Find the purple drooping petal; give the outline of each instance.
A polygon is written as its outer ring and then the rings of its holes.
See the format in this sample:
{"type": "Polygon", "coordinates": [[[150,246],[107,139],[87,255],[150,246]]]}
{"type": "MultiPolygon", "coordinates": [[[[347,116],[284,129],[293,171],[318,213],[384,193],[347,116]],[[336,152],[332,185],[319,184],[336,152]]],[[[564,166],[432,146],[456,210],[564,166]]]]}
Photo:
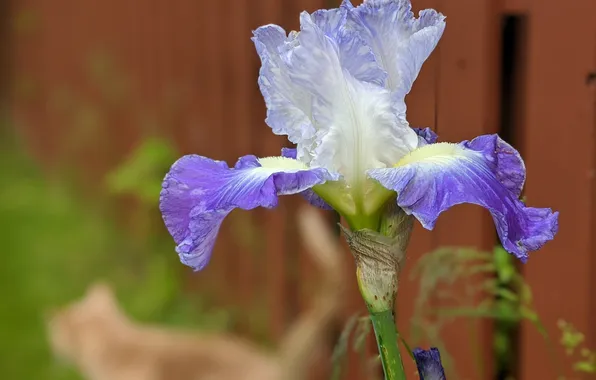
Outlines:
{"type": "Polygon", "coordinates": [[[496,168],[495,173],[498,180],[518,197],[520,196],[524,186],[526,177],[526,169],[522,158],[518,151],[502,139],[498,138],[496,144],[495,150],[496,156],[496,168]]]}
{"type": "Polygon", "coordinates": [[[558,229],[558,212],[553,213],[551,209],[526,207],[518,198],[521,183],[519,179],[524,170],[523,163],[516,152],[496,135],[486,135],[458,144],[441,143],[427,145],[416,150],[404,158],[393,168],[375,169],[369,171],[369,176],[378,181],[387,188],[397,192],[397,203],[406,213],[414,215],[426,229],[432,229],[440,213],[457,204],[470,203],[482,206],[489,210],[495,223],[497,231],[504,248],[524,262],[528,259],[528,252],[537,250],[548,241],[553,239],[558,229]]]}
{"type": "MultiPolygon", "coordinates": [[[[525,165],[518,151],[514,149],[511,145],[497,136],[495,152],[496,154],[495,172],[497,179],[517,196],[520,197],[526,178],[526,172],[525,165]]],[[[429,127],[423,128],[412,127],[419,137],[419,147],[430,144],[436,143],[438,139],[438,135],[429,127]]],[[[492,139],[495,137],[486,136],[474,140],[477,145],[481,146],[485,143],[485,139],[492,139]]],[[[493,158],[487,158],[490,162],[493,158]]]]}
{"type": "Polygon", "coordinates": [[[419,348],[414,349],[413,352],[418,370],[420,380],[444,380],[446,379],[441,361],[440,353],[437,348],[432,347],[428,350],[424,350],[419,348]]]}
{"type": "Polygon", "coordinates": [[[348,26],[359,33],[367,45],[371,47],[377,60],[381,66],[388,74],[388,86],[391,91],[396,93],[398,98],[402,98],[409,92],[424,62],[435,48],[443,33],[445,26],[445,16],[431,9],[422,10],[419,14],[419,18],[415,18],[411,8],[410,0],[368,0],[354,9],[349,0],[345,0],[342,7],[349,9],[348,20],[348,26]]]}
{"type": "Polygon", "coordinates": [[[278,196],[299,193],[314,186],[336,178],[323,169],[309,169],[299,162],[282,157],[258,159],[254,156],[245,156],[239,159],[234,168],[229,168],[225,162],[212,160],[198,155],[189,155],[181,158],[173,165],[163,182],[160,197],[160,210],[167,228],[177,244],[176,250],[182,262],[196,270],[204,268],[210,258],[220,226],[226,216],[235,208],[248,210],[258,207],[272,208],[278,204],[278,196]]]}
{"type": "Polygon", "coordinates": [[[421,128],[413,127],[414,131],[415,131],[419,138],[419,147],[430,144],[435,144],[438,138],[438,137],[431,128],[427,127],[425,128],[421,128]]]}
{"type": "MultiPolygon", "coordinates": [[[[330,206],[320,197],[311,189],[307,189],[299,194],[306,199],[310,204],[316,207],[320,208],[324,210],[332,210],[334,209],[330,206]]],[[[282,148],[281,153],[283,157],[291,158],[296,159],[297,152],[295,148],[282,148]]]]}
{"type": "Polygon", "coordinates": [[[300,193],[301,196],[313,206],[314,206],[323,210],[332,210],[334,209],[330,206],[320,197],[311,189],[309,189],[300,193]]]}

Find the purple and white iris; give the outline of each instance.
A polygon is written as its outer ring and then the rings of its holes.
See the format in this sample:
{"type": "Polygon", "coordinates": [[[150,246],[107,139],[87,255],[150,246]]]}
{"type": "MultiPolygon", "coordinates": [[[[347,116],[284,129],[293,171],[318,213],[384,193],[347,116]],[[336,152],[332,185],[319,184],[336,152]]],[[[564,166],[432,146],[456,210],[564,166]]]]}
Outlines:
{"type": "Polygon", "coordinates": [[[428,350],[424,350],[419,348],[414,349],[413,353],[417,366],[420,380],[444,380],[446,379],[441,361],[440,353],[437,348],[432,347],[428,350]]]}
{"type": "Polygon", "coordinates": [[[232,169],[226,163],[195,155],[184,156],[174,164],[164,180],[160,200],[160,207],[166,226],[177,244],[177,250],[183,263],[199,271],[208,263],[220,225],[227,214],[236,208],[276,207],[279,195],[302,193],[314,206],[334,208],[345,218],[353,229],[376,228],[384,205],[393,200],[408,214],[415,216],[425,228],[432,229],[439,214],[452,206],[463,203],[479,204],[491,212],[504,248],[523,261],[527,260],[529,251],[538,249],[556,234],[558,214],[546,209],[526,207],[519,199],[525,179],[525,167],[519,153],[496,135],[488,135],[456,144],[436,142],[437,137],[431,130],[411,128],[406,119],[405,99],[424,62],[438,43],[445,26],[445,17],[434,10],[423,10],[416,19],[407,0],[369,0],[356,8],[346,0],[339,8],[300,14],[301,31],[287,34],[280,26],[266,25],[254,31],[254,42],[262,63],[258,82],[268,109],[266,122],[275,134],[286,135],[297,149],[285,149],[280,157],[243,156],[232,169]]]}

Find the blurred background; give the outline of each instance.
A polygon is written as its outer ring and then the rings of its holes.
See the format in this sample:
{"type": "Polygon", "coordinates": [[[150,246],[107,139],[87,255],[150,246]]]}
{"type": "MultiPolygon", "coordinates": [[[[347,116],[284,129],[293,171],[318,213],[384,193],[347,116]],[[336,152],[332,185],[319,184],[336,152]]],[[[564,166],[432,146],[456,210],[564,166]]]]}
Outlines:
{"type": "MultiPolygon", "coordinates": [[[[289,142],[272,134],[264,122],[265,106],[257,86],[259,62],[250,38],[253,28],[275,22],[288,30],[297,29],[299,11],[339,6],[339,0],[102,0],[3,0],[0,4],[0,248],[3,254],[0,269],[0,379],[79,380],[76,370],[56,362],[48,349],[42,314],[81,296],[89,283],[104,278],[114,285],[124,308],[137,320],[208,330],[233,332],[272,347],[296,315],[307,307],[316,285],[314,269],[302,251],[293,212],[304,201],[298,197],[283,197],[277,210],[234,211],[224,224],[210,266],[198,274],[180,264],[157,209],[161,180],[171,164],[183,154],[195,153],[231,162],[250,152],[259,156],[276,155],[289,142]]],[[[397,308],[400,332],[411,346],[439,345],[451,379],[571,379],[594,378],[596,363],[596,319],[596,190],[594,179],[596,164],[596,1],[590,0],[429,0],[412,0],[415,10],[432,7],[447,15],[447,28],[438,48],[425,65],[407,100],[410,124],[434,129],[443,141],[458,141],[496,132],[522,152],[529,172],[524,196],[530,206],[547,207],[560,211],[560,233],[522,267],[501,251],[489,213],[474,206],[458,206],[441,217],[433,233],[416,226],[400,286],[397,308]]],[[[364,359],[376,350],[368,328],[349,324],[343,332],[353,337],[339,345],[334,362],[320,362],[320,377],[328,379],[331,366],[345,369],[335,379],[364,379],[364,359]]],[[[346,320],[365,311],[354,281],[345,311],[346,320]]],[[[346,251],[346,262],[354,269],[350,254],[346,251]]],[[[406,357],[408,372],[416,369],[406,357]]]]}

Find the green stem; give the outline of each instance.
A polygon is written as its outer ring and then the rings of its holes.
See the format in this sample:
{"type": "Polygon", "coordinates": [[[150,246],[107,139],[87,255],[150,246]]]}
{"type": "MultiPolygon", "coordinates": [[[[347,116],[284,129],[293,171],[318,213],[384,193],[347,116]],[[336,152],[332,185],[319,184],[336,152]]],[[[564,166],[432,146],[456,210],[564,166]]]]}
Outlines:
{"type": "Polygon", "coordinates": [[[370,315],[373,325],[384,372],[386,380],[406,380],[406,377],[399,349],[396,328],[392,309],[376,313],[371,312],[370,315]]]}

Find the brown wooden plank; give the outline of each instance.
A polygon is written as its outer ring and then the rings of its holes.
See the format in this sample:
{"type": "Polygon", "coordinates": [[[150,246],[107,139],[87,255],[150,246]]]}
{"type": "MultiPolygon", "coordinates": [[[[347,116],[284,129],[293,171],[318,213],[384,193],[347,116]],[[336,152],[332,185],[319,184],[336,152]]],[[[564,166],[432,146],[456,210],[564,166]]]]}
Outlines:
{"type": "MultiPolygon", "coordinates": [[[[459,1],[441,1],[439,10],[447,16],[447,26],[441,45],[438,97],[437,129],[441,140],[456,142],[484,134],[497,132],[499,127],[498,110],[499,92],[498,94],[500,35],[500,21],[495,2],[491,0],[463,0],[459,1]]],[[[451,324],[444,329],[442,336],[446,343],[448,352],[454,358],[455,370],[449,377],[461,379],[487,379],[491,377],[492,369],[492,345],[490,327],[488,323],[472,320],[459,320],[451,324]],[[480,368],[478,359],[482,359],[484,366],[480,368]]],[[[439,218],[436,228],[435,237],[437,246],[447,246],[460,245],[491,249],[495,243],[495,229],[488,212],[476,206],[462,205],[450,210],[439,218]]]]}
{"type": "MultiPolygon", "coordinates": [[[[43,89],[40,95],[46,105],[43,109],[42,113],[45,118],[45,125],[42,129],[38,124],[36,127],[37,133],[42,133],[42,140],[44,155],[44,161],[48,167],[55,166],[60,159],[59,154],[59,148],[62,142],[59,138],[63,135],[59,132],[60,123],[56,121],[55,113],[51,113],[51,107],[47,107],[47,103],[52,93],[55,88],[56,82],[61,83],[64,78],[64,69],[71,68],[72,70],[71,61],[63,58],[73,57],[69,50],[69,33],[65,33],[64,30],[68,24],[64,24],[60,22],[64,11],[69,14],[67,4],[62,3],[50,5],[40,0],[39,5],[39,14],[43,16],[43,22],[41,32],[43,36],[43,41],[39,47],[43,56],[40,57],[45,66],[39,72],[39,79],[43,89]],[[52,59],[52,57],[60,57],[63,59],[52,59]]],[[[93,156],[89,158],[93,161],[93,156]]]]}
{"type": "Polygon", "coordinates": [[[531,6],[532,0],[502,0],[502,12],[508,14],[524,14],[528,12],[531,6]]]}
{"type": "MultiPolygon", "coordinates": [[[[186,12],[190,12],[196,19],[188,22],[199,24],[198,34],[185,37],[186,48],[199,50],[194,62],[197,80],[197,114],[200,125],[191,127],[196,129],[196,137],[201,150],[199,154],[227,161],[228,165],[233,165],[240,154],[231,143],[235,141],[233,132],[225,130],[233,113],[229,108],[238,106],[236,97],[232,102],[233,87],[226,87],[225,77],[236,72],[225,72],[224,60],[237,43],[232,36],[226,34],[227,23],[223,3],[219,2],[198,2],[188,1],[186,12]]],[[[243,313],[238,284],[239,279],[236,246],[233,242],[231,227],[232,213],[222,226],[213,257],[213,275],[210,279],[217,288],[214,293],[223,297],[222,303],[227,306],[234,312],[243,313]]],[[[238,328],[245,329],[244,319],[240,318],[238,328]]]]}
{"type": "Polygon", "coordinates": [[[13,54],[10,58],[13,68],[14,82],[11,95],[13,102],[11,106],[15,125],[19,128],[18,133],[22,134],[23,140],[33,157],[39,157],[40,143],[40,136],[34,132],[32,125],[40,117],[39,112],[35,112],[40,102],[40,93],[41,82],[38,73],[42,64],[38,46],[42,39],[38,18],[39,8],[35,0],[22,0],[22,2],[13,6],[13,35],[14,45],[13,54]]]}
{"type": "MultiPolygon", "coordinates": [[[[275,210],[259,210],[258,215],[259,225],[263,232],[266,243],[263,262],[266,273],[268,308],[271,336],[275,339],[279,339],[287,327],[288,315],[285,305],[289,292],[286,274],[286,210],[286,200],[281,197],[280,204],[275,210]]],[[[258,70],[261,66],[258,57],[253,48],[252,59],[252,100],[251,105],[253,112],[251,127],[255,137],[253,145],[253,150],[257,156],[266,156],[279,155],[281,147],[285,144],[285,138],[281,136],[275,136],[264,123],[265,115],[264,101],[257,85],[258,70]]],[[[257,3],[253,2],[250,7],[250,27],[252,31],[262,25],[273,23],[280,24],[283,19],[282,3],[278,0],[264,0],[257,3]]]]}
{"type": "MultiPolygon", "coordinates": [[[[127,21],[125,8],[118,6],[106,1],[90,6],[75,1],[78,12],[73,14],[75,19],[85,9],[85,17],[81,20],[93,36],[91,40],[80,40],[81,45],[77,46],[77,56],[75,61],[80,67],[83,77],[80,83],[76,83],[76,91],[80,91],[88,97],[89,101],[102,115],[104,124],[99,127],[97,133],[101,142],[102,170],[107,171],[120,164],[125,157],[136,147],[142,132],[141,122],[134,119],[135,110],[133,98],[133,70],[129,67],[123,53],[125,49],[123,45],[130,39],[129,34],[130,26],[127,21]],[[98,59],[107,59],[109,65],[108,70],[98,75],[93,67],[98,59]],[[113,139],[117,135],[119,139],[113,139]]],[[[158,37],[162,34],[161,40],[166,39],[165,31],[159,29],[155,31],[158,37]]],[[[156,76],[154,81],[163,82],[162,77],[156,76]]]]}
{"type": "Polygon", "coordinates": [[[594,90],[586,81],[588,74],[594,70],[594,47],[596,43],[596,2],[589,0],[578,0],[562,4],[537,0],[533,1],[530,16],[527,58],[525,140],[525,157],[528,174],[526,194],[529,205],[540,207],[551,207],[560,212],[558,235],[539,252],[535,253],[523,268],[524,275],[534,291],[535,308],[554,342],[557,360],[549,355],[548,347],[534,327],[527,323],[522,324],[520,380],[557,378],[555,362],[560,361],[567,370],[571,363],[557,343],[559,334],[556,323],[559,318],[566,319],[586,334],[593,328],[596,317],[590,308],[594,298],[593,278],[595,273],[593,235],[595,226],[592,211],[594,200],[594,90]]]}
{"type": "Polygon", "coordinates": [[[13,36],[14,22],[11,21],[14,19],[13,8],[13,2],[9,1],[0,3],[0,44],[3,44],[0,48],[0,100],[6,105],[10,99],[10,92],[12,83],[12,72],[11,55],[13,52],[13,36]]]}
{"type": "MultiPolygon", "coordinates": [[[[593,102],[592,109],[593,122],[592,124],[595,131],[596,131],[596,80],[593,79],[587,82],[592,91],[592,98],[593,102]]],[[[596,347],[596,324],[592,323],[587,332],[587,341],[588,347],[596,347]]],[[[596,293],[596,259],[592,258],[592,262],[590,270],[591,274],[590,276],[591,280],[590,289],[591,294],[596,293]]],[[[592,221],[596,221],[596,186],[592,186],[592,221]]],[[[590,316],[591,320],[596,320],[596,297],[590,297],[590,316]]],[[[596,44],[594,47],[594,55],[593,66],[594,70],[590,73],[595,74],[589,78],[595,78],[596,74],[596,44]]],[[[596,235],[592,234],[591,248],[592,252],[596,246],[596,235]]],[[[596,153],[593,153],[592,157],[593,159],[592,168],[596,168],[596,153]]],[[[596,139],[593,139],[593,152],[596,152],[596,139]]]]}
{"type": "MultiPolygon", "coordinates": [[[[160,54],[164,64],[163,71],[164,81],[160,98],[158,132],[170,138],[175,138],[182,154],[196,153],[202,141],[196,141],[192,138],[194,130],[200,128],[201,124],[197,121],[195,94],[202,91],[195,82],[195,72],[200,54],[197,50],[196,42],[201,34],[197,29],[196,15],[199,11],[199,6],[187,0],[183,0],[168,4],[160,4],[160,12],[164,17],[165,30],[168,38],[160,38],[160,54]]],[[[136,31],[138,22],[134,17],[130,17],[128,28],[136,31]]],[[[149,128],[145,127],[144,133],[153,133],[153,129],[149,123],[149,128]]],[[[221,146],[222,142],[216,141],[216,145],[221,146]]]]}
{"type": "Polygon", "coordinates": [[[15,4],[13,25],[15,42],[14,71],[15,82],[13,115],[15,119],[16,125],[20,127],[31,154],[39,159],[48,151],[44,144],[47,140],[46,135],[52,131],[48,128],[39,130],[39,126],[46,118],[43,108],[45,103],[44,92],[46,87],[44,72],[45,68],[44,61],[44,52],[41,47],[47,37],[43,32],[44,22],[40,16],[42,9],[38,0],[23,0],[20,4],[15,4]]]}
{"type": "MultiPolygon", "coordinates": [[[[216,71],[206,74],[215,76],[224,90],[223,95],[219,100],[218,116],[221,121],[217,127],[223,143],[221,153],[231,165],[241,156],[251,153],[251,92],[250,83],[257,78],[251,78],[251,53],[250,30],[248,16],[248,3],[244,0],[229,0],[211,5],[213,12],[208,17],[212,19],[208,39],[212,40],[208,54],[218,54],[218,61],[216,71]],[[223,50],[217,49],[214,45],[224,45],[223,50]]],[[[252,214],[238,209],[230,215],[226,229],[226,237],[228,248],[226,253],[228,270],[227,277],[228,286],[233,294],[234,307],[239,307],[247,316],[252,307],[254,284],[253,266],[256,265],[250,252],[244,245],[240,236],[243,232],[242,224],[251,222],[252,214]]],[[[250,331],[249,318],[241,318],[237,321],[243,331],[250,331]]]]}

